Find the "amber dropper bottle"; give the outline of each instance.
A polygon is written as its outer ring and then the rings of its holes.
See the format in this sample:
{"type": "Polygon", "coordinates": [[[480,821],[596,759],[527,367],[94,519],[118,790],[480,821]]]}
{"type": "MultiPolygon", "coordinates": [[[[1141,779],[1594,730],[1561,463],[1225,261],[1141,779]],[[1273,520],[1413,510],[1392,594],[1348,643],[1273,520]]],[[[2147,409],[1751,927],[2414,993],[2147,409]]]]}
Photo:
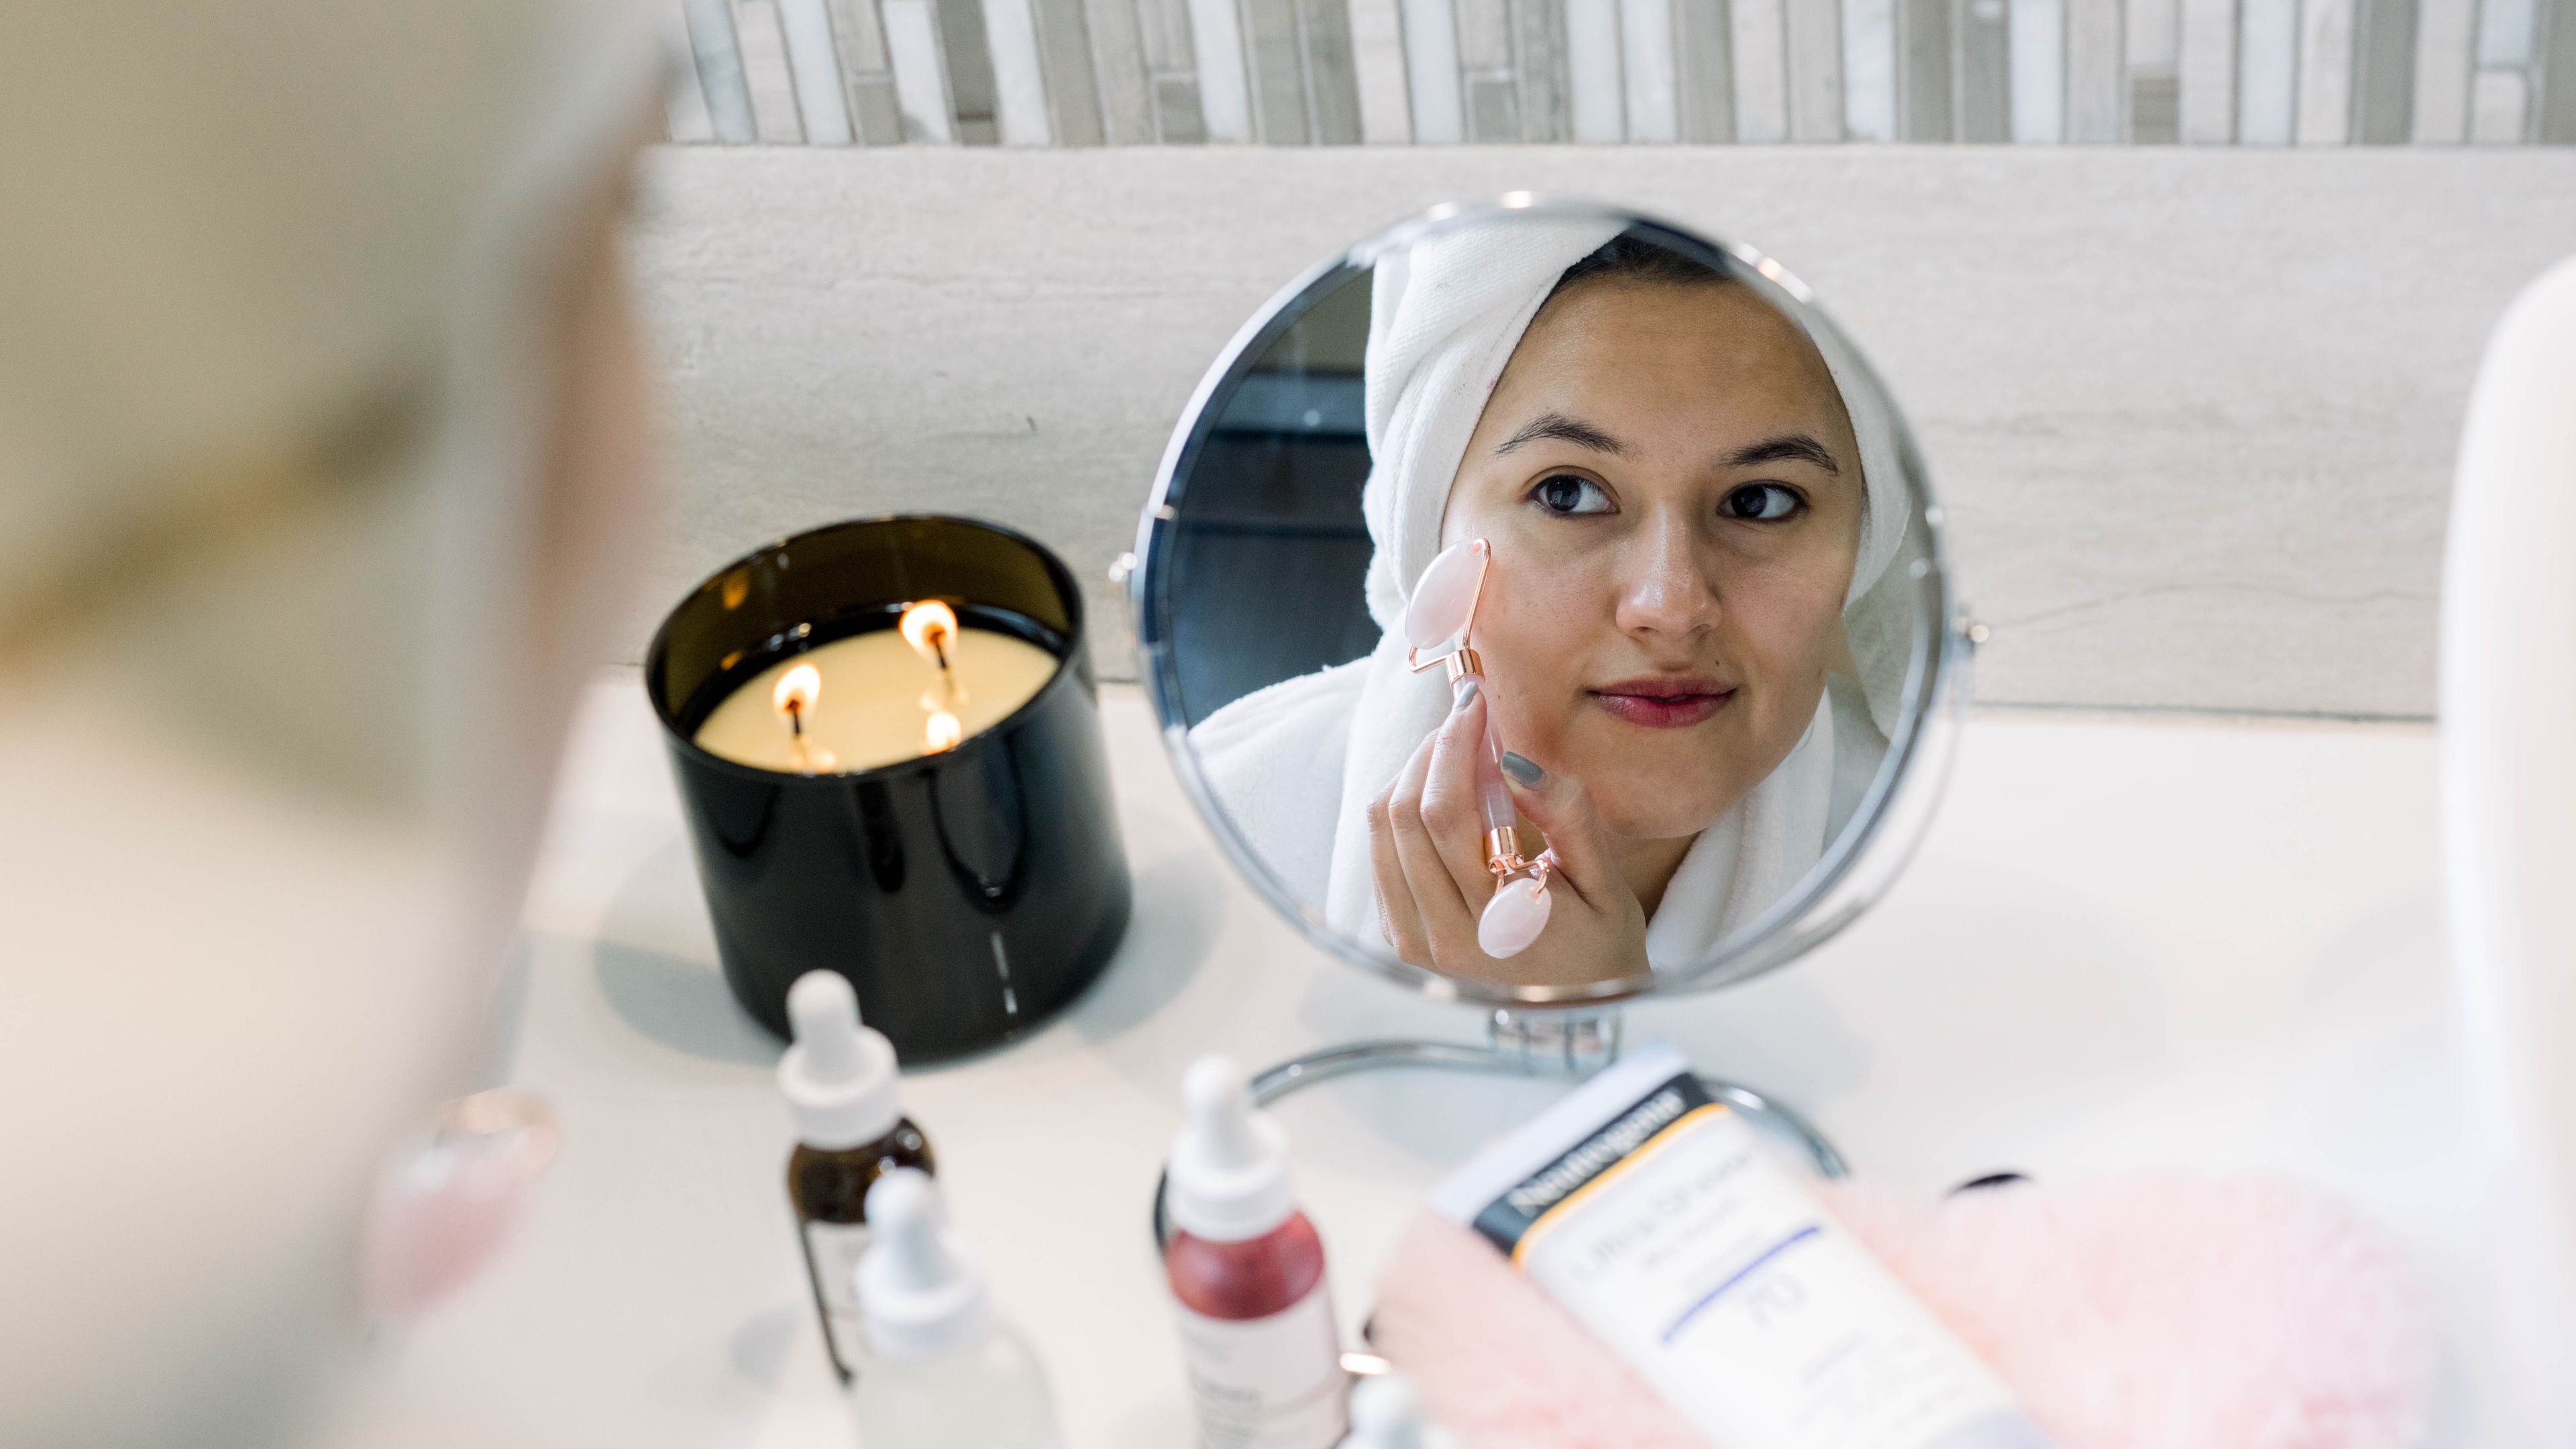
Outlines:
{"type": "Polygon", "coordinates": [[[800,1140],[787,1166],[787,1186],[827,1347],[842,1382],[849,1382],[861,1365],[866,1340],[856,1269],[872,1241],[864,1210],[869,1190],[885,1173],[902,1167],[934,1172],[933,1156],[924,1134],[901,1113],[896,1055],[886,1036],[861,1025],[854,991],[838,972],[817,969],[796,980],[786,1002],[795,1040],[780,1062],[777,1074],[800,1140]]]}

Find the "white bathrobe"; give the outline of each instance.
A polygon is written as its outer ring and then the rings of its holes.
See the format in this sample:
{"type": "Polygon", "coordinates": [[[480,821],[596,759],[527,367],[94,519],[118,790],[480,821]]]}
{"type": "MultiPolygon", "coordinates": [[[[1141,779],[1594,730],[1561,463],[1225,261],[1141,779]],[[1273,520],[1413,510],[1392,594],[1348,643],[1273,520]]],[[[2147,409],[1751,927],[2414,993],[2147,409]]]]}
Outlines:
{"type": "MultiPolygon", "coordinates": [[[[1619,234],[1622,225],[1604,220],[1528,216],[1437,232],[1376,260],[1366,370],[1366,426],[1373,464],[1362,501],[1375,550],[1365,580],[1368,608],[1385,634],[1368,658],[1281,682],[1227,704],[1193,729],[1191,739],[1209,786],[1237,828],[1300,899],[1319,902],[1335,931],[1385,953],[1367,836],[1367,809],[1446,714],[1451,698],[1442,673],[1410,671],[1398,626],[1413,584],[1437,552],[1447,496],[1485,403],[1530,321],[1564,270],[1619,234]]],[[[1863,530],[1844,620],[1865,687],[1834,680],[1808,729],[1780,766],[1692,844],[1647,928],[1647,957],[1658,972],[1688,967],[1789,895],[1852,813],[1882,757],[1907,661],[1902,590],[1875,590],[1901,547],[1909,509],[1891,429],[1872,382],[1834,337],[1810,329],[1851,411],[1867,485],[1863,530]]]]}

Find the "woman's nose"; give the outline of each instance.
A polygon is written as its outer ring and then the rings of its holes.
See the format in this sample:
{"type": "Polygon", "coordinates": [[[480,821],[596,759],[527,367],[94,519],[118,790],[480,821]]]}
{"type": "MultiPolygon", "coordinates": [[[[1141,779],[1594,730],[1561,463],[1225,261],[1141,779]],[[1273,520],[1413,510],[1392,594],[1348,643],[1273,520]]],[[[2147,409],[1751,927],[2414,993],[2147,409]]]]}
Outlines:
{"type": "Polygon", "coordinates": [[[1720,603],[1686,526],[1658,524],[1641,531],[1622,563],[1622,576],[1618,592],[1617,623],[1623,632],[1683,636],[1713,626],[1720,603]]]}

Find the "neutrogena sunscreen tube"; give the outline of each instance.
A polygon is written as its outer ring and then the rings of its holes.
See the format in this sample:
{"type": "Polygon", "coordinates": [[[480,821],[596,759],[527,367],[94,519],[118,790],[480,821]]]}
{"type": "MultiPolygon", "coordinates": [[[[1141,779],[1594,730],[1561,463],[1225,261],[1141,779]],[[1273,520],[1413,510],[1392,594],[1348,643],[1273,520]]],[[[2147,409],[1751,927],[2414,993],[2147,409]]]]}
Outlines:
{"type": "Polygon", "coordinates": [[[1657,1045],[1625,1058],[1461,1168],[1434,1191],[1435,1209],[1485,1236],[1633,1367],[1718,1449],[2053,1449],[1994,1374],[1831,1217],[1734,1112],[1710,1099],[1677,1049],[1657,1045]]]}

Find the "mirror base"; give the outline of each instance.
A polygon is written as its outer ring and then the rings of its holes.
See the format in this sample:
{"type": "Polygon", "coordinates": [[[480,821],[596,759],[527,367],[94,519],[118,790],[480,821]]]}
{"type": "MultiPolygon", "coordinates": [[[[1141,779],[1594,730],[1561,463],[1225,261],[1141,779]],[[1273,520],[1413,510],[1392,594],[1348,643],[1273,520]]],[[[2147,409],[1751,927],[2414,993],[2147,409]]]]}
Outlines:
{"type": "MultiPolygon", "coordinates": [[[[1311,1051],[1271,1066],[1250,1078],[1254,1104],[1265,1106],[1302,1089],[1338,1077],[1383,1069],[1434,1069],[1525,1076],[1587,1077],[1617,1060],[1622,1036],[1622,1016],[1616,1008],[1584,1011],[1493,1010],[1488,1021],[1487,1044],[1392,1039],[1355,1042],[1311,1051]]],[[[1848,1176],[1849,1165],[1827,1137],[1800,1113],[1753,1088],[1703,1073],[1698,1078],[1712,1098],[1743,1114],[1756,1128],[1795,1144],[1819,1176],[1832,1180],[1848,1176]]],[[[1164,1182],[1158,1181],[1153,1208],[1153,1232],[1158,1251],[1168,1240],[1164,1182]]]]}

